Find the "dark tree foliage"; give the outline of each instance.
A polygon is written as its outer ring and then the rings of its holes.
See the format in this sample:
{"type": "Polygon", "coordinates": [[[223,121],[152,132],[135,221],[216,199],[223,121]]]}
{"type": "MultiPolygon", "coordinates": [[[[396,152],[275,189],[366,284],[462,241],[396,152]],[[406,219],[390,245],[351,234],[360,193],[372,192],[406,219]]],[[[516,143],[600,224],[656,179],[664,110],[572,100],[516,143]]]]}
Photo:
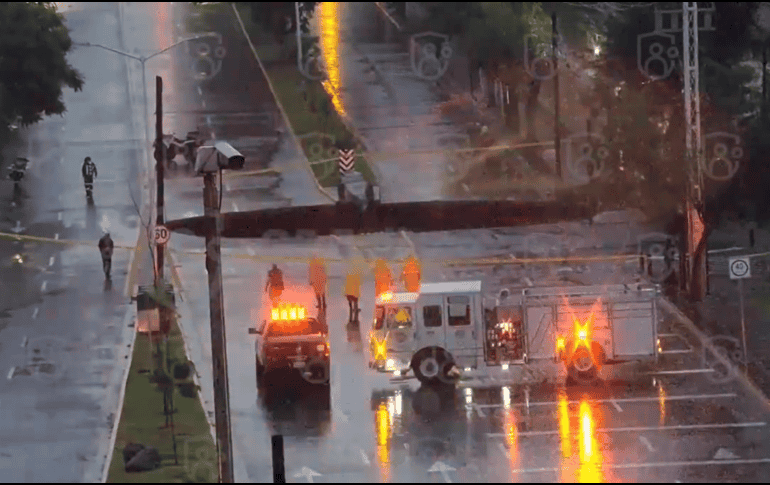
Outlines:
{"type": "MultiPolygon", "coordinates": [[[[250,2],[245,5],[248,5],[251,11],[251,18],[253,22],[263,27],[267,32],[271,32],[274,36],[277,42],[283,43],[285,35],[296,32],[296,19],[295,2],[250,2]]],[[[317,2],[299,2],[301,29],[303,33],[309,33],[309,21],[312,16],[317,2]]]]}
{"type": "Polygon", "coordinates": [[[66,86],[78,91],[82,89],[83,81],[81,74],[68,64],[66,56],[72,45],[68,29],[63,23],[63,17],[55,11],[53,4],[49,2],[0,2],[0,122],[7,124],[19,118],[21,126],[27,126],[41,120],[43,116],[65,113],[66,109],[62,99],[62,88],[66,86]]]}

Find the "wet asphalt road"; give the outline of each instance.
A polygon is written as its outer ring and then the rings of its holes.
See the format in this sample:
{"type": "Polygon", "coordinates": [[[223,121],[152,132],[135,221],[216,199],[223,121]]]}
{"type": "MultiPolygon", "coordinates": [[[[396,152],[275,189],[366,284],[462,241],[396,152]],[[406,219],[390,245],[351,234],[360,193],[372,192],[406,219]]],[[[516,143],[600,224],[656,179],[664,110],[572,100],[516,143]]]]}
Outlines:
{"type": "MultiPolygon", "coordinates": [[[[125,59],[104,51],[74,49],[67,58],[85,76],[83,92],[64,91],[65,116],[49,118],[22,133],[21,155],[33,161],[22,184],[24,195],[13,207],[9,187],[4,186],[0,201],[3,217],[0,231],[50,238],[47,244],[1,240],[3,312],[0,325],[0,458],[3,482],[73,482],[101,480],[112,428],[115,423],[121,387],[132,344],[131,305],[124,293],[131,251],[137,240],[138,220],[131,193],[141,205],[142,190],[139,181],[143,156],[142,132],[135,129],[141,121],[132,110],[125,59]],[[105,280],[96,243],[106,229],[116,242],[111,282],[105,280]],[[87,205],[80,170],[84,156],[91,156],[97,165],[94,205],[87,205]],[[10,268],[10,254],[21,253],[26,260],[22,267],[10,268]],[[82,245],[62,242],[83,241],[82,245]]],[[[122,49],[121,24],[117,4],[75,5],[65,16],[75,42],[88,41],[122,49]]]]}
{"type": "MultiPolygon", "coordinates": [[[[702,374],[654,379],[650,376],[611,377],[603,388],[569,390],[542,384],[513,385],[511,376],[497,370],[490,378],[470,380],[451,392],[420,387],[414,380],[394,382],[367,369],[368,352],[346,342],[347,306],[341,290],[348,259],[359,252],[396,259],[405,258],[412,246],[426,259],[523,251],[547,254],[551,245],[572,247],[576,236],[552,226],[529,230],[537,235],[491,236],[491,230],[437,237],[388,235],[300,240],[224,241],[223,274],[236,480],[272,482],[270,435],[284,434],[287,479],[291,482],[612,481],[767,481],[770,452],[767,443],[767,413],[736,384],[713,384],[702,374]],[[316,250],[330,260],[328,297],[332,355],[331,402],[326,407],[311,387],[287,378],[286,389],[262,396],[255,389],[254,340],[246,332],[261,315],[264,277],[272,261],[282,264],[287,282],[305,283],[306,265],[282,261],[280,257],[308,255],[316,250]]],[[[32,342],[30,325],[43,325],[49,335],[89,347],[68,360],[49,350],[61,363],[57,380],[40,373],[14,376],[0,384],[0,415],[3,423],[15,423],[16,428],[3,427],[2,459],[12,481],[87,481],[97,478],[98,446],[105,446],[104,426],[112,398],[94,372],[117,372],[125,339],[121,315],[127,252],[117,252],[113,292],[104,292],[94,247],[74,247],[56,254],[52,268],[22,277],[46,291],[33,304],[13,309],[3,323],[0,362],[7,369],[27,364],[27,352],[19,344],[32,342]]],[[[35,153],[42,161],[35,178],[43,201],[21,224],[31,230],[37,220],[60,228],[59,238],[96,240],[100,222],[109,221],[116,241],[136,241],[136,226],[131,227],[129,187],[133,187],[142,168],[124,169],[143,159],[134,140],[141,139],[141,109],[77,94],[68,99],[67,125],[43,124],[34,139],[46,141],[35,153]],[[77,171],[85,149],[120,181],[107,199],[97,184],[95,213],[86,211],[77,171]],[[123,123],[124,137],[93,131],[100,126],[123,123]],[[62,165],[61,158],[79,161],[75,170],[58,168],[56,179],[44,176],[62,165]],[[131,144],[131,151],[118,151],[122,144],[131,144]]],[[[205,410],[212,411],[209,315],[202,240],[174,234],[171,243],[174,280],[181,292],[179,311],[190,355],[199,371],[205,410]]],[[[148,87],[157,71],[164,76],[169,114],[166,130],[182,134],[201,122],[181,115],[199,106],[217,138],[232,139],[232,123],[218,123],[217,109],[231,110],[232,85],[197,88],[182,71],[190,62],[183,48],[148,64],[148,87]]],[[[149,52],[173,41],[182,13],[173,7],[136,3],[124,5],[122,33],[127,48],[149,52]]],[[[323,198],[298,175],[274,190],[226,190],[222,210],[245,210],[282,203],[315,203],[323,198]]],[[[75,51],[72,62],[86,73],[90,62],[101,69],[90,76],[92,89],[131,85],[135,97],[138,69],[133,65],[128,75],[109,53],[75,51]]],[[[74,38],[113,45],[116,30],[96,27],[119,19],[114,4],[94,5],[69,14],[74,38]]],[[[166,191],[168,219],[202,213],[202,182],[181,173],[173,174],[166,191]]],[[[622,225],[583,230],[583,242],[597,253],[615,249],[595,242],[625,240],[631,228],[622,225]]],[[[581,273],[594,282],[633,277],[633,270],[591,265],[581,273]]],[[[426,263],[425,279],[476,278],[489,271],[471,268],[460,274],[426,263]]],[[[367,277],[362,288],[362,326],[366,333],[373,310],[373,282],[367,277]]],[[[687,369],[699,368],[696,356],[687,356],[669,366],[687,369]]],[[[52,246],[42,246],[34,259],[47,265],[52,246]]],[[[560,278],[552,267],[527,277],[560,278]]],[[[243,113],[266,109],[241,103],[243,113]]],[[[274,166],[291,159],[290,153],[274,158],[274,166]]],[[[507,285],[503,273],[492,284],[507,285]]],[[[508,279],[524,279],[511,270],[508,279]]]]}

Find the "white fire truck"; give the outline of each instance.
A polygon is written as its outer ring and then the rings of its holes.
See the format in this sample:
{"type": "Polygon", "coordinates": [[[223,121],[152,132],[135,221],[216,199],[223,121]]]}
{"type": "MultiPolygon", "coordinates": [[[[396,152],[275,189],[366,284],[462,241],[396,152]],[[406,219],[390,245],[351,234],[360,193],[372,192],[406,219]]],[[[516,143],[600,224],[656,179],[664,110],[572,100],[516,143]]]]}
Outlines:
{"type": "Polygon", "coordinates": [[[479,369],[501,366],[505,369],[516,366],[529,367],[548,363],[573,382],[588,384],[599,378],[603,366],[633,361],[656,361],[659,350],[657,335],[657,307],[658,287],[642,283],[610,285],[563,287],[530,287],[514,293],[503,303],[496,302],[485,309],[481,281],[422,283],[420,293],[386,293],[377,298],[370,336],[370,368],[403,376],[410,371],[423,383],[454,383],[465,373],[479,369]]]}

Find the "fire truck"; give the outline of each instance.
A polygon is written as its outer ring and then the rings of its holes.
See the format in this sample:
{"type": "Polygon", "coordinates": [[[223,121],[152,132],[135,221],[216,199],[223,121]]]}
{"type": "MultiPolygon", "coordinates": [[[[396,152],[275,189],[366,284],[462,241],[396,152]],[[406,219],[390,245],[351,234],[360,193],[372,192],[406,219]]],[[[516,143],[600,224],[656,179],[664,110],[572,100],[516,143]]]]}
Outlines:
{"type": "Polygon", "coordinates": [[[286,288],[283,293],[283,301],[270,308],[268,313],[259,325],[249,328],[249,334],[256,335],[255,349],[256,359],[256,379],[258,388],[270,387],[274,384],[270,378],[274,371],[283,370],[293,370],[299,373],[302,378],[309,383],[329,387],[330,365],[330,353],[328,329],[321,314],[318,318],[311,317],[307,310],[308,304],[314,297],[312,292],[299,291],[295,288],[286,288]]]}
{"type": "Polygon", "coordinates": [[[404,376],[411,371],[422,384],[455,384],[464,374],[471,375],[485,369],[519,367],[557,373],[546,378],[566,378],[568,383],[590,384],[601,378],[603,367],[614,364],[657,361],[659,346],[657,335],[657,301],[660,291],[658,287],[644,283],[564,287],[529,287],[513,292],[503,303],[483,298],[481,281],[422,283],[419,293],[384,293],[377,298],[374,318],[369,336],[370,354],[369,366],[379,371],[404,376]]]}

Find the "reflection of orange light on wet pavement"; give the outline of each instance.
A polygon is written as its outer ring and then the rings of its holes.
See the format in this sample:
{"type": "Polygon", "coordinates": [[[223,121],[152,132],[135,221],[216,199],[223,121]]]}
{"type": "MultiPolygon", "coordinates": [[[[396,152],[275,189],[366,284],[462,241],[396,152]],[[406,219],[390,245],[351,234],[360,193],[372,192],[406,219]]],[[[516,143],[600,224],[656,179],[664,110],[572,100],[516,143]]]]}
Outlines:
{"type": "Polygon", "coordinates": [[[386,403],[381,403],[376,411],[377,451],[377,455],[382,478],[384,482],[390,482],[390,460],[389,453],[391,426],[391,420],[386,403]]]}
{"type": "Polygon", "coordinates": [[[324,88],[331,98],[332,103],[336,110],[341,116],[345,116],[346,112],[341,97],[341,86],[339,48],[340,44],[340,29],[339,16],[341,4],[338,2],[321,2],[319,6],[320,38],[321,50],[327,73],[327,79],[322,82],[324,88]]]}
{"type": "Polygon", "coordinates": [[[586,400],[581,400],[580,405],[580,465],[578,471],[578,476],[576,481],[580,483],[597,483],[604,482],[604,478],[601,465],[603,460],[596,436],[596,424],[591,405],[586,400]]]}
{"type": "Polygon", "coordinates": [[[569,406],[565,392],[559,392],[558,399],[558,403],[559,411],[558,415],[562,457],[566,459],[571,457],[572,453],[571,448],[570,421],[569,420],[569,406]]]}
{"type": "Polygon", "coordinates": [[[661,427],[666,423],[666,392],[663,387],[662,383],[658,382],[658,395],[659,411],[660,419],[659,423],[661,427]]]}
{"type": "Polygon", "coordinates": [[[510,466],[512,470],[518,468],[519,457],[517,419],[514,410],[509,409],[505,411],[504,420],[505,443],[510,459],[510,466]]]}

